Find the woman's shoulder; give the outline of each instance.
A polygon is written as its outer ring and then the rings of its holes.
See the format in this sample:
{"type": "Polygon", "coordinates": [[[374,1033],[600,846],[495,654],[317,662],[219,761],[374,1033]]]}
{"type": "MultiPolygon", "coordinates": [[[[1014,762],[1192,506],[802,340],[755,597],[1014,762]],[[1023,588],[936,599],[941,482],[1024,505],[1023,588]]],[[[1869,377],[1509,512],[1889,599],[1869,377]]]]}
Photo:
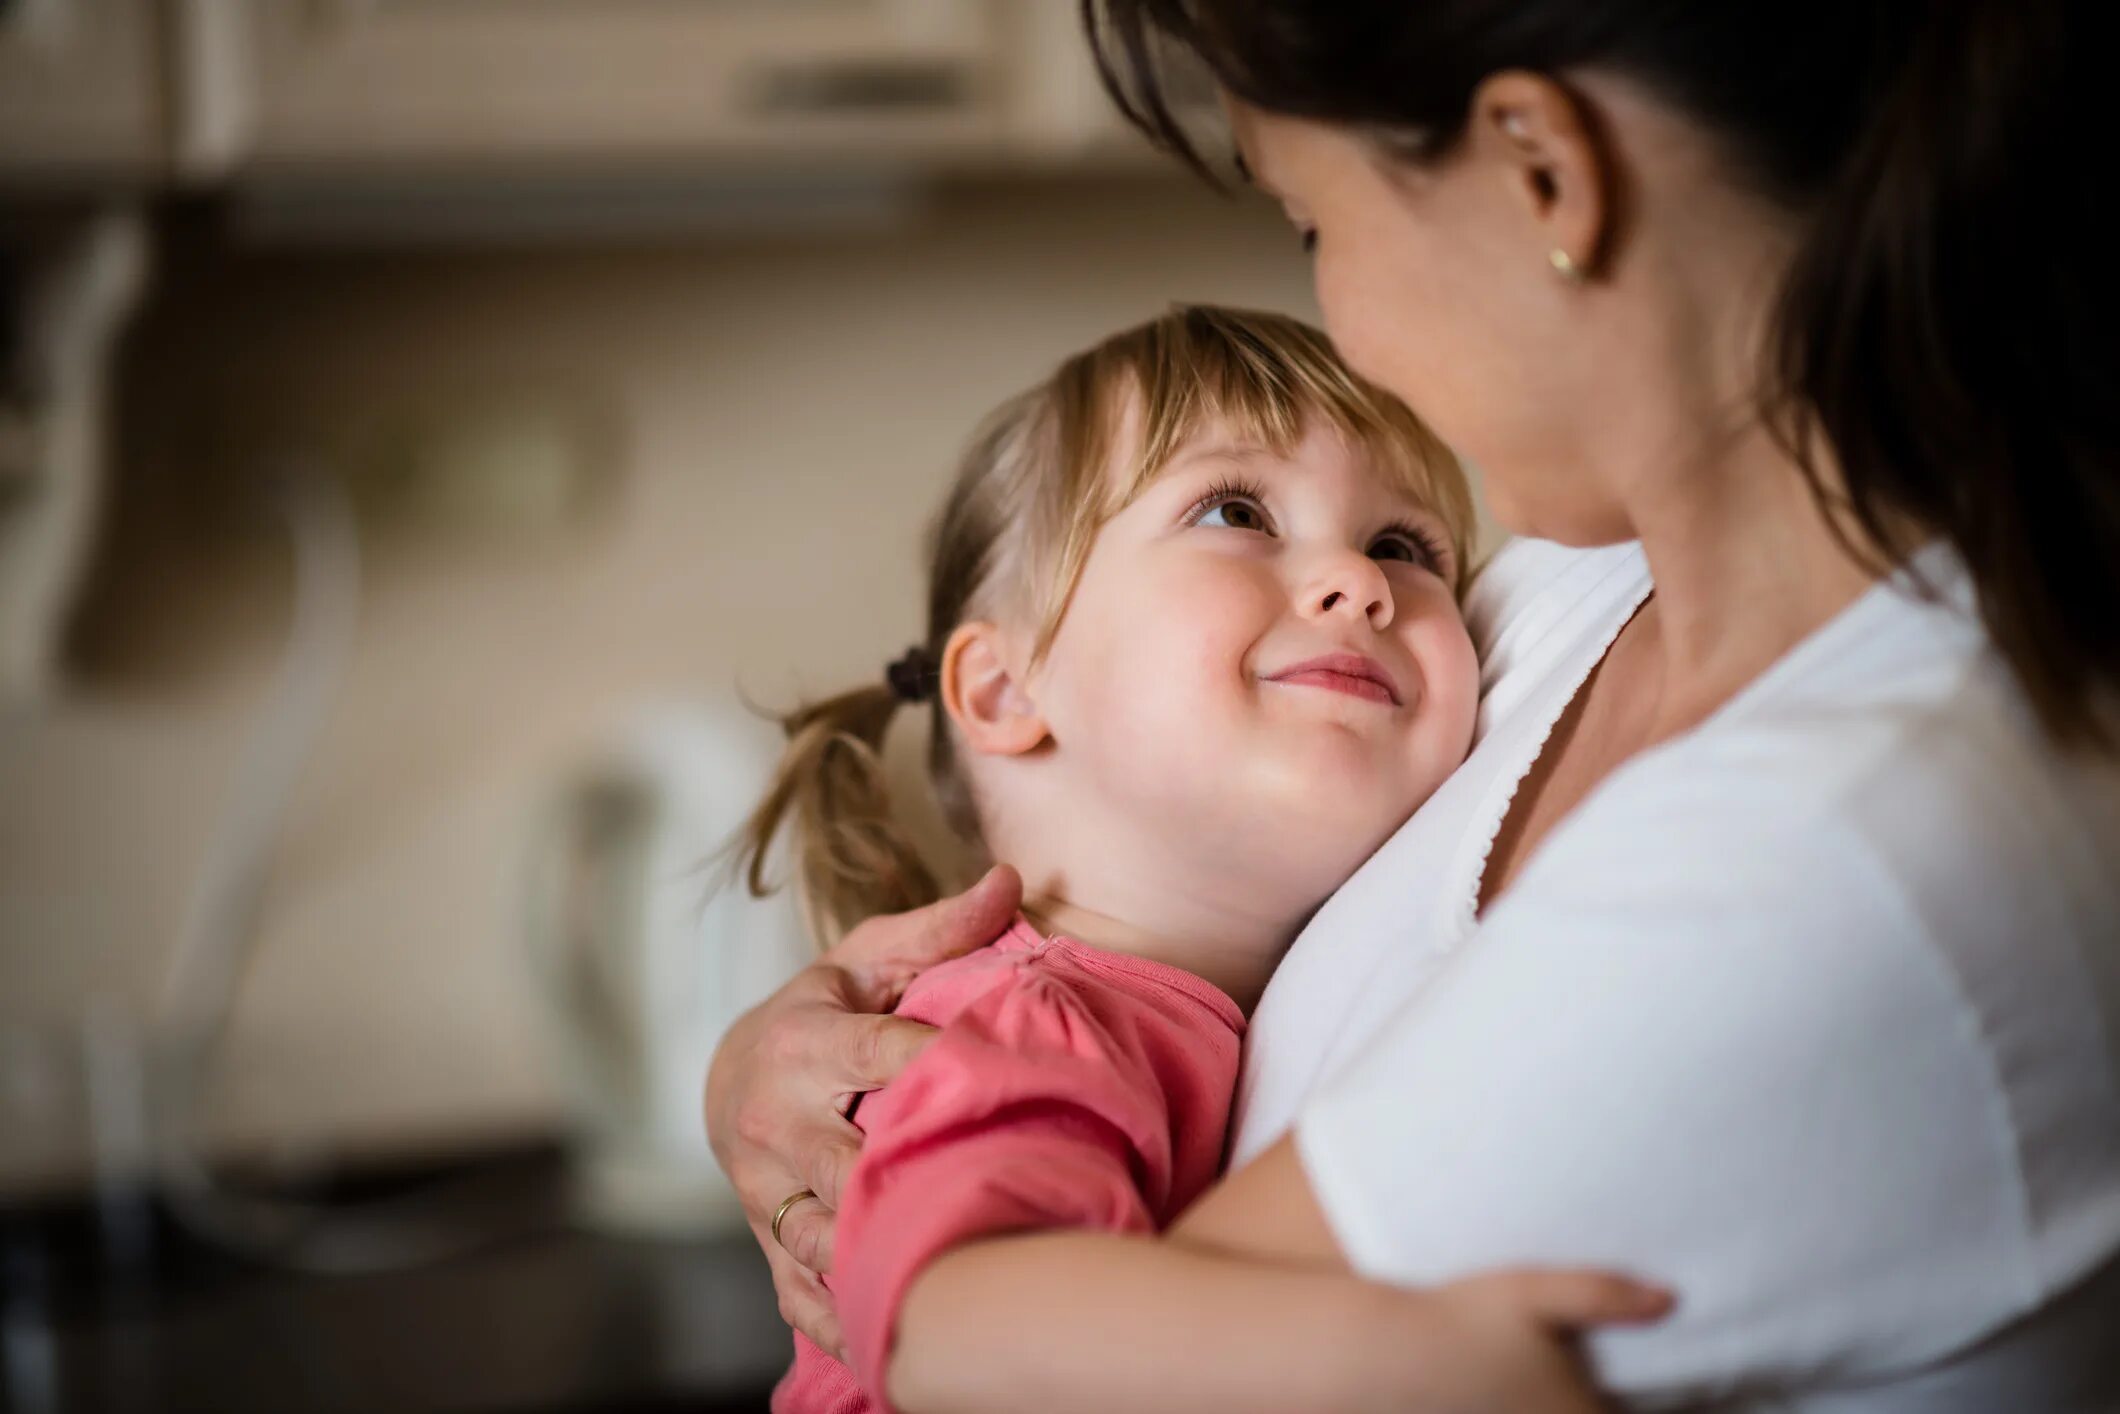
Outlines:
{"type": "Polygon", "coordinates": [[[1653,1331],[1598,1340],[1602,1368],[1622,1392],[1663,1395],[1741,1376],[1808,1389],[1822,1379],[1887,1377],[1949,1357],[2046,1303],[2120,1249],[2120,870],[2120,766],[2065,754],[2046,739],[1964,604],[1875,590],[1694,732],[1643,754],[1613,774],[1543,843],[1438,981],[1311,1103],[1297,1126],[1308,1171],[1348,1250],[1370,1274],[1419,1283],[1502,1262],[1564,1258],[1653,1272],[1685,1293],[1678,1317],[1653,1331]],[[1422,1162],[1447,1145],[1451,1165],[1422,1162]]]}
{"type": "Polygon", "coordinates": [[[1943,934],[2007,935],[2025,922],[2025,911],[2069,910],[2070,932],[2120,935],[2120,872],[2109,867],[2113,841],[2120,838],[2120,762],[2109,755],[2064,748],[2051,741],[1970,607],[1950,586],[1945,565],[1941,591],[1917,594],[1903,581],[1881,585],[1779,663],[1698,730],[1640,758],[1606,784],[1612,809],[1644,824],[1662,820],[1674,846],[1729,847],[1701,825],[1761,844],[1802,834],[1836,836],[1903,892],[1909,907],[1943,934]]]}
{"type": "Polygon", "coordinates": [[[1954,688],[1932,699],[1887,688],[1870,697],[1800,699],[1711,727],[1647,754],[1615,774],[1550,839],[1521,879],[1527,894],[1542,893],[1541,872],[1588,877],[1615,869],[1635,887],[1662,880],[1709,907],[1762,907],[1775,918],[1826,937],[1845,931],[1835,919],[1859,919],[1865,935],[1844,945],[1871,951],[1911,939],[1933,964],[1959,974],[1969,995],[2000,985],[2020,994],[2062,977],[2038,975],[2041,957],[2072,977],[2046,1000],[2071,1006],[2073,985],[2100,976],[2116,1036],[2120,1034],[2120,876],[2112,856],[2120,831],[2120,761],[2055,748],[2009,688],[1976,662],[1954,688]]]}
{"type": "MultiPolygon", "coordinates": [[[[1948,593],[1923,595],[1886,583],[1804,643],[1702,726],[1622,767],[1551,840],[1564,857],[1604,839],[1636,858],[1651,851],[1723,877],[1817,867],[1820,851],[1892,895],[1909,928],[1971,977],[2025,968],[2033,954],[2052,949],[2112,978],[2108,1006],[2120,1002],[2120,879],[2110,856],[2120,833],[2120,759],[2059,746],[2051,741],[1968,605],[1948,593]]],[[[1788,878],[1784,914],[1833,905],[1788,878]]]]}
{"type": "MultiPolygon", "coordinates": [[[[1945,1129],[1958,1136],[1968,1174],[1975,1154],[1999,1156],[1990,1190],[2023,1226],[1995,1248],[2015,1261],[2026,1305],[2063,1289],[2120,1244],[2120,971],[2120,762],[2054,746],[1977,627],[1952,606],[1881,592],[1704,727],[1616,773],[1526,869],[1517,886],[1532,929],[1577,943],[1588,929],[1665,963],[1651,1009],[1680,1008],[1726,1037],[1745,1027],[1759,1034],[1758,1069],[1812,1065],[1873,1080],[1906,1068],[1902,1086],[1874,1083],[1876,1123],[1898,1125],[1909,1140],[1928,1123],[1927,1151],[1948,1152],[1945,1129]],[[1955,1074],[1966,1103],[1943,1103],[1955,1074]]],[[[1792,1090],[1792,1104],[1817,1104],[1817,1096],[1792,1090]]]]}

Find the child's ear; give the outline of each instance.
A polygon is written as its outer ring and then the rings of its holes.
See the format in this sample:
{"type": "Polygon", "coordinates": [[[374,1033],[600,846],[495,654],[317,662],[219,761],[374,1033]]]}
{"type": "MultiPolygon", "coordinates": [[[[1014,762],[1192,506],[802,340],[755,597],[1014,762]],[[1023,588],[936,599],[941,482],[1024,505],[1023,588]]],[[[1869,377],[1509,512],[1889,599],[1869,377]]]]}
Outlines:
{"type": "Polygon", "coordinates": [[[1001,627],[987,621],[962,624],[950,635],[943,652],[940,670],[940,702],[971,748],[980,755],[1022,755],[1044,744],[1051,735],[1046,722],[1011,670],[1010,642],[1001,627]]]}

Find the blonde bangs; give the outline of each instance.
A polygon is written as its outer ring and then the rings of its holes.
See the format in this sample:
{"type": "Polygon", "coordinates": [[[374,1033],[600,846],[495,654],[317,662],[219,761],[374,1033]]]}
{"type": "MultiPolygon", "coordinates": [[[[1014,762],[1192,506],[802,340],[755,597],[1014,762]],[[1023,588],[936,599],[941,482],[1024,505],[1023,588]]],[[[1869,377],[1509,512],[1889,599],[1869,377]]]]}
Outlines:
{"type": "Polygon", "coordinates": [[[1339,359],[1322,333],[1286,315],[1182,305],[1161,318],[1118,335],[1063,365],[1052,382],[1045,418],[1046,454],[1057,459],[1029,528],[1039,655],[1049,646],[1099,528],[1153,482],[1187,443],[1213,426],[1286,456],[1319,421],[1339,432],[1382,473],[1439,516],[1450,540],[1458,590],[1467,580],[1474,518],[1470,487],[1455,455],[1399,399],[1359,378],[1339,359]],[[1111,466],[1123,452],[1131,465],[1111,466]]]}

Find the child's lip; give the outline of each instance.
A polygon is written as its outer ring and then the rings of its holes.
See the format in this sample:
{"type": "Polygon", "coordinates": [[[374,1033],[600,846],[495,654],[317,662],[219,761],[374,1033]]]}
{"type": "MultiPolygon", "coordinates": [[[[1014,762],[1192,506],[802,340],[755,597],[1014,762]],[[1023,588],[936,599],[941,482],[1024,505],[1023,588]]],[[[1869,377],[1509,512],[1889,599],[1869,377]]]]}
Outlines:
{"type": "Polygon", "coordinates": [[[1267,675],[1265,680],[1293,685],[1314,686],[1396,706],[1401,705],[1402,699],[1396,683],[1385,669],[1374,660],[1359,654],[1337,653],[1301,661],[1267,675]]]}

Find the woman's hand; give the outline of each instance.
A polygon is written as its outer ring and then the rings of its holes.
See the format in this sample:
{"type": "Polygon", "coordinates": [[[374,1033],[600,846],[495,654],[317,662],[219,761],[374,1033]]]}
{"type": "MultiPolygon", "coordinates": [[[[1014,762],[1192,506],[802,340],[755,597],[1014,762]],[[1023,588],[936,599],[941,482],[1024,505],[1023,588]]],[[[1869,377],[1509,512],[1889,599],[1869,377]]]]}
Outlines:
{"type": "Polygon", "coordinates": [[[837,1318],[817,1274],[830,1270],[834,1217],[844,1181],[859,1151],[860,1132],[843,1116],[855,1095],[887,1084],[933,1037],[933,1028],[888,1015],[912,979],[929,966],[987,945],[1007,928],[1020,904],[1021,882],[1013,870],[1001,865],[965,893],[913,912],[869,920],[733,1025],[718,1047],[706,1082],[705,1115],[712,1150],[735,1188],[773,1271],[784,1319],[829,1352],[841,1350],[837,1318]],[[769,1235],[773,1214],[789,1196],[807,1188],[817,1196],[787,1210],[777,1245],[769,1235]]]}
{"type": "Polygon", "coordinates": [[[1419,1410],[1541,1414],[1591,1414],[1608,1408],[1579,1352],[1579,1337],[1598,1327],[1649,1323],[1667,1316],[1673,1304],[1669,1293],[1622,1276],[1588,1270],[1524,1269],[1478,1275],[1414,1296],[1423,1308],[1407,1330],[1420,1329],[1420,1339],[1409,1346],[1407,1384],[1399,1391],[1419,1410]]]}

